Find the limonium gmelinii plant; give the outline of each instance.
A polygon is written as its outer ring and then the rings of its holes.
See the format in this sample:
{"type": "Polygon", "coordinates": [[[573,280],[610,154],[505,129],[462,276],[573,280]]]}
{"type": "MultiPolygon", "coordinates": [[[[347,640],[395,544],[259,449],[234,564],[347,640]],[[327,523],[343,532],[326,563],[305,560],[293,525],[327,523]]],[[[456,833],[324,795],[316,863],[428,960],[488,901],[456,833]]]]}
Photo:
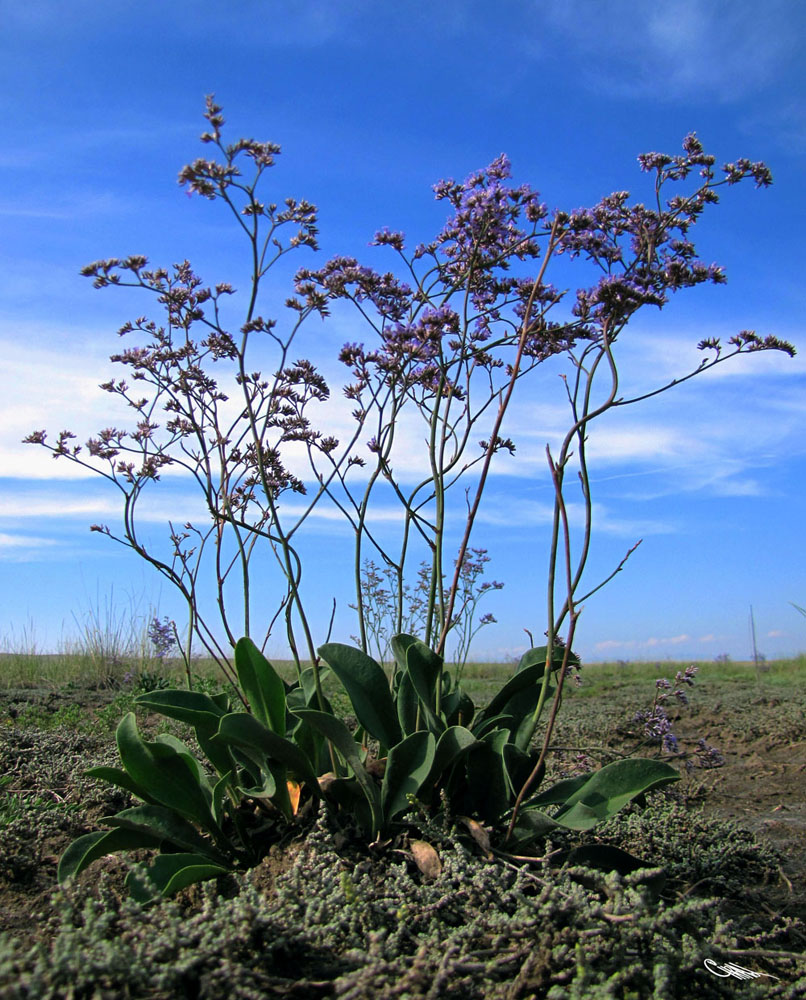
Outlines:
{"type": "Polygon", "coordinates": [[[104,852],[163,846],[149,873],[135,877],[136,893],[170,892],[192,880],[255,862],[289,824],[298,823],[324,797],[338,818],[380,843],[400,829],[412,805],[490,825],[498,850],[524,849],[556,825],[585,831],[640,793],[677,778],[677,771],[661,760],[627,759],[540,789],[566,676],[581,665],[572,648],[582,604],[622,569],[634,546],[606,578],[590,581],[586,572],[593,522],[587,446],[595,422],[609,411],[639,403],[743,353],[795,350],[786,342],[749,331],[701,341],[699,364],[634,397],[620,394],[619,349],[631,320],[642,308],[663,309],[678,290],[726,280],[721,268],[698,259],[691,231],[723,189],[748,180],[763,188],[772,182],[767,166],[741,158],[718,169],[695,135],[686,136],[681,154],[642,154],[638,165],[649,181],[646,202],[616,191],[589,208],[551,211],[529,185],[514,185],[505,155],[461,181],[443,180],[433,190],[448,211],[445,224],[430,241],[409,245],[402,231],[382,229],[371,239],[382,268],[343,256],[296,272],[295,289],[275,316],[265,312],[266,274],[286,256],[317,249],[317,210],[305,200],[265,201],[257,189],[281,150],[274,143],[243,139],[225,144],[221,109],[208,97],[202,141],[218,158],[198,158],[178,175],[188,193],[222,203],[233,213],[251,255],[240,320],[231,320],[237,296],[231,283],[206,284],[187,261],[163,269],[140,255],[97,261],[84,269],[96,287],[131,286],[153,296],[164,312],[161,322],[141,316],[118,331],[132,344],[112,358],[129,373],[102,386],[135,412],[132,430],[107,427],[80,447],[66,430],[52,444],[41,430],[26,439],[105,476],[121,495],[121,526],[92,526],[149,561],[183,595],[188,625],[179,649],[188,663],[194,638],[220,663],[233,692],[213,698],[188,689],[144,695],[148,707],[193,725],[207,764],[170,736],[146,743],[128,716],[117,736],[124,770],[100,769],[144,803],[112,820],[113,829],[78,840],[62,861],[61,878],[74,874],[104,852]],[[544,615],[536,618],[546,643],[527,650],[510,678],[484,709],[472,704],[459,677],[473,636],[489,617],[475,618],[478,598],[501,584],[479,581],[487,551],[470,545],[492,468],[516,459],[517,435],[507,424],[514,399],[525,405],[538,398],[538,377],[542,371],[562,374],[569,426],[557,449],[545,448],[554,501],[544,615]],[[352,528],[356,646],[317,641],[306,601],[306,576],[299,541],[314,509],[331,504],[352,528]],[[341,392],[353,412],[341,440],[324,430],[331,388],[313,362],[294,353],[300,329],[314,316],[326,320],[335,308],[352,308],[365,333],[338,353],[349,377],[341,392]],[[209,516],[204,523],[169,524],[165,549],[142,534],[137,509],[168,466],[196,482],[209,516]],[[295,684],[285,685],[259,650],[280,620],[298,671],[295,684]],[[275,612],[255,620],[254,574],[273,564],[280,584],[275,612]],[[353,732],[333,712],[322,683],[329,674],[341,682],[359,727],[353,732]],[[584,516],[576,538],[568,513],[569,489],[579,490],[584,516]],[[398,529],[381,530],[375,512],[391,503],[399,505],[398,529]],[[207,575],[214,586],[218,624],[200,610],[207,575]],[[573,293],[564,286],[574,266],[581,280],[573,293]],[[378,664],[392,650],[391,678],[378,664]],[[551,284],[550,270],[560,267],[563,284],[551,284]],[[455,668],[445,664],[453,633],[455,668]]]}

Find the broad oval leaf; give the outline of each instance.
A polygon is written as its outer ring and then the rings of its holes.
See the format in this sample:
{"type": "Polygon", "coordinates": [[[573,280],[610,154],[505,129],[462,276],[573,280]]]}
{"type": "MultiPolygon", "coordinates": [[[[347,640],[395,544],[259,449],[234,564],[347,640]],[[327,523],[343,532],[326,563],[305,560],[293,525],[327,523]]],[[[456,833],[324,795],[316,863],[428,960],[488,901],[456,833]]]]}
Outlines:
{"type": "Polygon", "coordinates": [[[557,823],[568,828],[580,830],[588,829],[613,815],[636,796],[653,788],[679,780],[679,773],[672,767],[664,762],[642,758],[631,758],[614,762],[593,773],[584,784],[571,794],[554,818],[557,823]]]}
{"type": "Polygon", "coordinates": [[[497,715],[485,718],[474,727],[473,732],[477,739],[481,739],[488,733],[498,729],[506,729],[509,733],[514,726],[515,722],[514,716],[507,714],[497,714],[497,715]]]}
{"type": "Polygon", "coordinates": [[[218,725],[213,731],[205,730],[198,726],[195,731],[200,747],[220,778],[225,775],[234,773],[236,769],[236,763],[233,755],[229,748],[215,741],[218,725]]]}
{"type": "Polygon", "coordinates": [[[544,663],[535,663],[518,671],[510,679],[496,694],[484,710],[479,712],[473,727],[474,731],[486,720],[504,712],[511,699],[519,693],[528,689],[538,690],[539,683],[542,679],[544,671],[544,663]]]}
{"type": "Polygon", "coordinates": [[[309,759],[303,751],[288,739],[275,733],[253,716],[242,712],[228,714],[220,721],[219,730],[214,742],[222,742],[235,747],[249,755],[255,751],[271,761],[277,762],[288,768],[297,780],[307,782],[314,794],[318,794],[318,783],[309,759]]]}
{"type": "Polygon", "coordinates": [[[149,795],[145,788],[136,782],[126,771],[111,766],[98,766],[88,769],[83,773],[87,776],[99,778],[125,790],[148,803],[157,804],[156,799],[149,795]]]}
{"type": "Polygon", "coordinates": [[[203,693],[177,689],[167,689],[147,693],[136,697],[136,703],[170,718],[195,726],[200,726],[214,731],[220,718],[226,713],[213,699],[203,693]]]}
{"type": "Polygon", "coordinates": [[[399,683],[396,695],[396,704],[397,714],[403,735],[407,736],[417,730],[417,724],[419,700],[408,672],[403,672],[398,675],[399,683]]]}
{"type": "Polygon", "coordinates": [[[251,711],[257,719],[276,733],[284,736],[286,731],[286,702],[285,685],[271,664],[260,651],[251,639],[245,637],[238,640],[235,647],[235,665],[241,687],[249,703],[251,711]]]}
{"type": "Polygon", "coordinates": [[[468,798],[473,808],[484,821],[496,823],[510,804],[509,780],[506,771],[503,758],[503,748],[508,739],[508,731],[497,729],[485,735],[467,756],[466,765],[468,784],[468,798]]]}
{"type": "MultiPolygon", "coordinates": [[[[517,672],[534,665],[545,666],[548,650],[548,646],[532,647],[522,655],[516,668],[517,672]]],[[[552,669],[557,669],[562,665],[565,654],[565,647],[555,643],[552,652],[552,669]]],[[[580,661],[577,655],[570,651],[568,657],[568,666],[580,666],[580,661]]]]}
{"type": "Polygon", "coordinates": [[[445,730],[445,722],[436,714],[436,689],[440,679],[443,665],[442,659],[423,642],[416,640],[406,647],[406,670],[420,701],[420,707],[429,730],[437,736],[445,730]]]}
{"type": "Polygon", "coordinates": [[[412,855],[417,866],[420,871],[426,878],[435,879],[439,877],[442,871],[442,865],[438,854],[435,848],[430,844],[421,840],[411,840],[409,845],[412,855]]]}
{"type": "Polygon", "coordinates": [[[326,643],[316,651],[327,663],[339,679],[347,692],[360,725],[384,747],[388,748],[400,742],[402,736],[387,678],[382,668],[370,657],[360,649],[339,643],[326,643]]]}
{"type": "Polygon", "coordinates": [[[197,780],[193,770],[178,752],[164,743],[149,743],[142,740],[138,732],[134,714],[129,712],[121,721],[115,733],[121,760],[125,769],[138,785],[143,786],[158,803],[175,810],[187,819],[198,823],[206,829],[216,829],[216,824],[211,811],[210,800],[197,780]]]}
{"type": "Polygon", "coordinates": [[[60,884],[69,878],[78,874],[94,861],[108,854],[122,851],[158,847],[161,840],[159,836],[127,829],[113,829],[83,835],[72,842],[61,856],[57,871],[57,879],[60,884]]]}
{"type": "Polygon", "coordinates": [[[546,837],[552,830],[557,829],[558,825],[548,814],[536,808],[529,807],[521,810],[518,814],[511,838],[506,842],[506,849],[511,852],[517,852],[531,846],[537,840],[546,837]]]}
{"type": "Polygon", "coordinates": [[[125,883],[133,899],[141,903],[152,902],[160,896],[167,897],[190,885],[228,873],[230,868],[213,864],[204,856],[191,853],[161,854],[149,866],[137,865],[131,869],[125,883]]]}
{"type": "Polygon", "coordinates": [[[466,827],[472,838],[481,849],[487,859],[492,861],[493,855],[491,849],[491,845],[489,831],[481,824],[476,820],[470,817],[463,816],[458,818],[466,827]]]}
{"type": "Polygon", "coordinates": [[[457,725],[470,729],[475,713],[475,706],[468,694],[459,686],[443,698],[443,709],[446,719],[446,724],[450,727],[457,725]]]}
{"type": "Polygon", "coordinates": [[[431,788],[435,786],[445,771],[455,763],[477,744],[477,738],[467,729],[460,726],[452,726],[445,730],[437,741],[434,759],[431,770],[425,783],[425,787],[431,788]]]}
{"type": "Polygon", "coordinates": [[[412,734],[389,750],[383,781],[381,797],[384,817],[388,823],[409,806],[409,796],[417,794],[429,775],[435,758],[436,741],[432,733],[425,731],[420,731],[412,734]]]}
{"type": "Polygon", "coordinates": [[[101,820],[113,827],[137,832],[157,838],[162,842],[166,841],[180,849],[206,855],[209,859],[217,863],[226,863],[227,859],[213,844],[202,837],[193,825],[182,818],[172,810],[162,806],[144,805],[123,810],[114,816],[106,817],[101,820]]]}
{"type": "Polygon", "coordinates": [[[590,778],[590,773],[584,773],[574,777],[563,779],[537,795],[529,799],[530,803],[536,805],[564,804],[580,789],[584,786],[590,778]]]}
{"type": "Polygon", "coordinates": [[[359,754],[359,747],[352,735],[343,722],[334,716],[311,709],[301,709],[294,712],[298,717],[318,729],[335,747],[348,763],[367,800],[371,815],[372,837],[382,830],[383,822],[380,792],[374,781],[364,767],[359,754]]]}
{"type": "MultiPolygon", "coordinates": [[[[318,710],[322,710],[315,701],[317,697],[316,682],[316,675],[312,667],[306,667],[301,671],[300,678],[301,689],[304,692],[306,707],[312,707],[318,710]]],[[[326,666],[320,666],[318,673],[322,684],[331,675],[332,671],[326,666]]]]}
{"type": "Polygon", "coordinates": [[[406,633],[399,633],[392,637],[390,644],[397,669],[402,672],[405,672],[407,664],[406,657],[407,651],[410,646],[418,641],[416,637],[406,633]]]}
{"type": "Polygon", "coordinates": [[[181,740],[169,733],[162,733],[157,736],[156,741],[172,748],[181,756],[193,772],[200,787],[204,789],[206,798],[210,803],[212,796],[212,788],[206,773],[201,764],[181,740]]]}

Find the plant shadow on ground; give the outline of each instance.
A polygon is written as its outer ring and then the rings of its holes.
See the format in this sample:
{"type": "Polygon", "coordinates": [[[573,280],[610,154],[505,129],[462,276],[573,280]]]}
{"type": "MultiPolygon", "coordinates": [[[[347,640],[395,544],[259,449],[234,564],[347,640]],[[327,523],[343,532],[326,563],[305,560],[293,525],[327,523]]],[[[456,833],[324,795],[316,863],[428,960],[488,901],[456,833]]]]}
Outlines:
{"type": "MultiPolygon", "coordinates": [[[[519,867],[504,859],[487,860],[458,824],[434,822],[411,831],[437,847],[443,870],[430,878],[419,871],[406,847],[377,856],[322,818],[295,840],[277,846],[257,869],[183,891],[172,900],[144,909],[124,896],[125,860],[112,855],[59,892],[54,892],[57,859],[69,842],[124,806],[127,794],[81,775],[85,767],[116,761],[111,733],[132,695],[105,689],[11,690],[0,693],[0,990],[4,997],[212,997],[475,998],[734,997],[738,982],[708,973],[703,961],[730,962],[774,976],[741,983],[742,997],[790,997],[806,986],[806,966],[794,957],[806,951],[806,689],[802,682],[785,689],[753,680],[710,680],[703,676],[691,706],[680,708],[674,727],[683,748],[703,736],[725,756],[724,767],[686,772],[680,784],[633,805],[596,830],[596,841],[621,847],[664,870],[665,881],[638,873],[626,876],[546,863],[519,867]]],[[[569,696],[554,738],[556,776],[573,772],[583,747],[590,765],[605,764],[635,743],[635,686],[625,685],[602,696],[569,696]]],[[[141,714],[141,726],[166,726],[141,714]]],[[[574,844],[557,836],[550,849],[574,844]]]]}

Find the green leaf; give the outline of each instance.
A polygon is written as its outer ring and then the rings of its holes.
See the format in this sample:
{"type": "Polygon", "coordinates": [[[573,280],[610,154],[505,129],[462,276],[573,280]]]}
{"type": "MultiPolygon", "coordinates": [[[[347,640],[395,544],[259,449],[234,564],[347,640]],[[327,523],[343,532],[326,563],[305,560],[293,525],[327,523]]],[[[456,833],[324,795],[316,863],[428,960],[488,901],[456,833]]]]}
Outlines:
{"type": "Polygon", "coordinates": [[[537,805],[564,804],[580,789],[585,785],[590,778],[589,772],[574,777],[561,780],[536,796],[530,798],[530,803],[537,805]]]}
{"type": "Polygon", "coordinates": [[[224,714],[228,714],[231,710],[232,700],[229,694],[225,691],[222,691],[216,694],[211,695],[211,699],[219,710],[220,709],[224,714]]]}
{"type": "Polygon", "coordinates": [[[524,668],[515,673],[493,698],[485,709],[479,713],[473,728],[474,732],[483,721],[503,713],[514,696],[523,691],[531,689],[537,691],[544,672],[544,663],[535,663],[524,668]]]}
{"type": "Polygon", "coordinates": [[[241,784],[237,786],[236,791],[242,797],[246,797],[258,799],[273,799],[277,793],[278,789],[278,784],[272,771],[266,762],[259,775],[260,783],[253,786],[245,784],[241,784]]]}
{"type": "Polygon", "coordinates": [[[347,692],[360,725],[386,748],[391,747],[400,742],[402,736],[387,678],[382,668],[370,657],[359,649],[339,643],[326,643],[316,651],[330,666],[341,682],[347,692]]]}
{"type": "Polygon", "coordinates": [[[343,722],[334,716],[311,709],[299,709],[295,714],[322,732],[344,758],[352,770],[368,802],[372,819],[372,835],[376,836],[383,826],[380,792],[377,786],[362,764],[359,752],[360,748],[343,722]]]}
{"type": "Polygon", "coordinates": [[[529,807],[521,810],[518,815],[512,837],[507,844],[507,848],[510,852],[514,852],[521,848],[525,848],[535,841],[548,835],[552,830],[557,829],[558,825],[549,815],[536,808],[529,807]]]}
{"type": "Polygon", "coordinates": [[[481,739],[488,733],[496,729],[506,729],[509,733],[514,726],[515,722],[514,716],[507,714],[499,714],[494,716],[485,718],[474,727],[473,732],[477,739],[481,739]]]}
{"type": "MultiPolygon", "coordinates": [[[[543,646],[530,648],[522,655],[516,668],[516,673],[535,664],[545,667],[548,646],[543,646]]],[[[555,644],[552,651],[552,669],[556,670],[562,665],[565,653],[565,647],[555,644]]],[[[579,666],[580,661],[577,655],[570,650],[568,660],[568,666],[579,666]]]]}
{"type": "Polygon", "coordinates": [[[446,719],[446,724],[450,727],[459,725],[469,729],[472,724],[475,712],[475,707],[469,695],[459,686],[443,698],[443,709],[446,719]]]}
{"type": "Polygon", "coordinates": [[[231,713],[221,720],[215,741],[220,741],[236,747],[251,757],[256,750],[270,760],[280,763],[289,769],[295,779],[308,784],[314,794],[318,794],[318,782],[309,759],[303,751],[289,740],[268,728],[253,716],[243,713],[231,713]]]}
{"type": "MultiPolygon", "coordinates": [[[[316,674],[312,667],[305,667],[300,674],[300,680],[306,703],[306,707],[311,707],[320,710],[317,700],[316,679],[316,674]]],[[[320,665],[318,673],[322,684],[332,673],[331,669],[325,665],[320,665]]],[[[329,711],[329,707],[324,710],[329,711]]]]}
{"type": "Polygon", "coordinates": [[[121,721],[115,733],[121,760],[125,769],[137,784],[145,788],[158,803],[175,810],[187,819],[198,823],[208,829],[217,829],[211,812],[209,799],[186,760],[171,747],[161,742],[148,743],[142,740],[137,730],[134,714],[129,712],[121,721]]]}
{"type": "Polygon", "coordinates": [[[613,815],[636,796],[653,788],[679,780],[679,774],[674,768],[664,762],[640,758],[633,758],[616,761],[593,773],[584,784],[571,794],[554,818],[561,825],[571,829],[583,830],[591,827],[613,815]]]}
{"type": "Polygon", "coordinates": [[[419,699],[413,685],[411,678],[407,672],[398,673],[398,688],[396,694],[396,707],[402,733],[407,736],[416,731],[419,699]]]}
{"type": "Polygon", "coordinates": [[[137,865],[131,869],[125,883],[133,899],[141,903],[147,903],[156,900],[159,896],[168,897],[192,884],[228,873],[230,868],[213,864],[204,856],[191,853],[161,854],[149,866],[137,865]]]}
{"type": "Polygon", "coordinates": [[[225,807],[229,799],[228,794],[232,784],[233,776],[233,772],[228,772],[220,777],[213,789],[212,800],[211,806],[214,818],[219,826],[223,823],[224,817],[225,807]]]}
{"type": "Polygon", "coordinates": [[[405,633],[400,633],[392,637],[390,644],[397,669],[402,672],[405,672],[407,667],[407,651],[410,646],[419,641],[416,637],[405,633]]]}
{"type": "MultiPolygon", "coordinates": [[[[534,731],[534,713],[538,705],[542,685],[534,685],[533,687],[517,693],[507,702],[506,711],[513,716],[516,721],[512,734],[512,741],[518,748],[524,752],[528,750],[534,731]]],[[[549,682],[547,685],[544,706],[551,704],[557,686],[549,682]]]]}
{"type": "Polygon", "coordinates": [[[381,799],[384,816],[388,823],[409,806],[408,796],[417,794],[430,773],[435,758],[436,740],[431,732],[420,731],[412,734],[389,750],[382,786],[381,799]]]}
{"type": "Polygon", "coordinates": [[[327,797],[340,808],[349,814],[352,820],[370,837],[374,836],[373,829],[373,815],[367,799],[360,786],[355,778],[342,778],[332,781],[327,787],[327,797]]]}
{"type": "Polygon", "coordinates": [[[528,754],[511,742],[507,742],[503,748],[502,756],[509,787],[513,800],[520,791],[537,763],[538,753],[528,754]]]}
{"type": "Polygon", "coordinates": [[[199,726],[215,731],[219,720],[225,713],[208,695],[198,692],[175,689],[159,690],[138,696],[135,700],[137,704],[166,716],[193,726],[199,726]]]}
{"type": "Polygon", "coordinates": [[[192,771],[199,785],[205,792],[205,796],[209,804],[212,796],[212,787],[205,771],[200,763],[185,744],[171,734],[161,733],[156,738],[158,742],[170,747],[176,751],[192,771]]]}
{"type": "Polygon", "coordinates": [[[57,871],[57,877],[59,884],[78,874],[94,861],[108,854],[121,851],[158,847],[161,840],[159,836],[126,829],[115,829],[86,834],[73,841],[61,856],[57,871]]]}
{"type": "Polygon", "coordinates": [[[98,766],[88,769],[83,773],[87,776],[99,778],[127,791],[146,802],[157,805],[156,799],[149,795],[145,788],[132,779],[128,773],[118,768],[107,766],[98,766]]]}
{"type": "Polygon", "coordinates": [[[434,759],[430,773],[424,786],[430,788],[436,785],[443,773],[473,748],[478,742],[475,736],[466,728],[459,726],[451,726],[444,731],[437,742],[434,759]]]}
{"type": "Polygon", "coordinates": [[[195,730],[197,740],[203,752],[214,768],[219,777],[228,774],[234,774],[236,770],[236,763],[232,753],[228,747],[214,740],[218,729],[218,723],[213,731],[205,730],[199,725],[195,730]]]}
{"type": "Polygon", "coordinates": [[[286,731],[286,703],[285,684],[251,639],[245,637],[238,640],[235,647],[235,665],[241,687],[248,700],[251,711],[258,720],[277,734],[284,736],[286,731]]]}
{"type": "Polygon", "coordinates": [[[445,722],[437,716],[435,702],[436,686],[439,681],[443,660],[424,643],[416,640],[408,644],[406,651],[406,670],[420,701],[420,707],[429,730],[437,736],[445,730],[445,722]]]}
{"type": "Polygon", "coordinates": [[[189,823],[172,810],[161,806],[145,805],[123,810],[114,816],[103,818],[102,822],[114,827],[158,838],[162,841],[166,841],[178,848],[206,855],[210,859],[219,863],[226,863],[226,859],[214,845],[202,837],[193,825],[189,823]]]}
{"type": "Polygon", "coordinates": [[[474,810],[486,821],[495,823],[510,805],[509,783],[503,760],[503,749],[509,738],[508,730],[499,729],[486,734],[468,755],[466,765],[470,797],[474,810]]]}

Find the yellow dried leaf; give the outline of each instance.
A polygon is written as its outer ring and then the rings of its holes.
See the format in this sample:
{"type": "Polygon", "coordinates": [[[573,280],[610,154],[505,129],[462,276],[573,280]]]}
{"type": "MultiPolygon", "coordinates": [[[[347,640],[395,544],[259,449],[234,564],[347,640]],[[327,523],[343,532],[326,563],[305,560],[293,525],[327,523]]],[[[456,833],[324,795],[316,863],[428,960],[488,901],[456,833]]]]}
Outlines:
{"type": "Polygon", "coordinates": [[[288,780],[287,783],[288,792],[292,811],[292,815],[296,816],[298,811],[301,791],[301,787],[299,783],[292,780],[288,780]]]}

